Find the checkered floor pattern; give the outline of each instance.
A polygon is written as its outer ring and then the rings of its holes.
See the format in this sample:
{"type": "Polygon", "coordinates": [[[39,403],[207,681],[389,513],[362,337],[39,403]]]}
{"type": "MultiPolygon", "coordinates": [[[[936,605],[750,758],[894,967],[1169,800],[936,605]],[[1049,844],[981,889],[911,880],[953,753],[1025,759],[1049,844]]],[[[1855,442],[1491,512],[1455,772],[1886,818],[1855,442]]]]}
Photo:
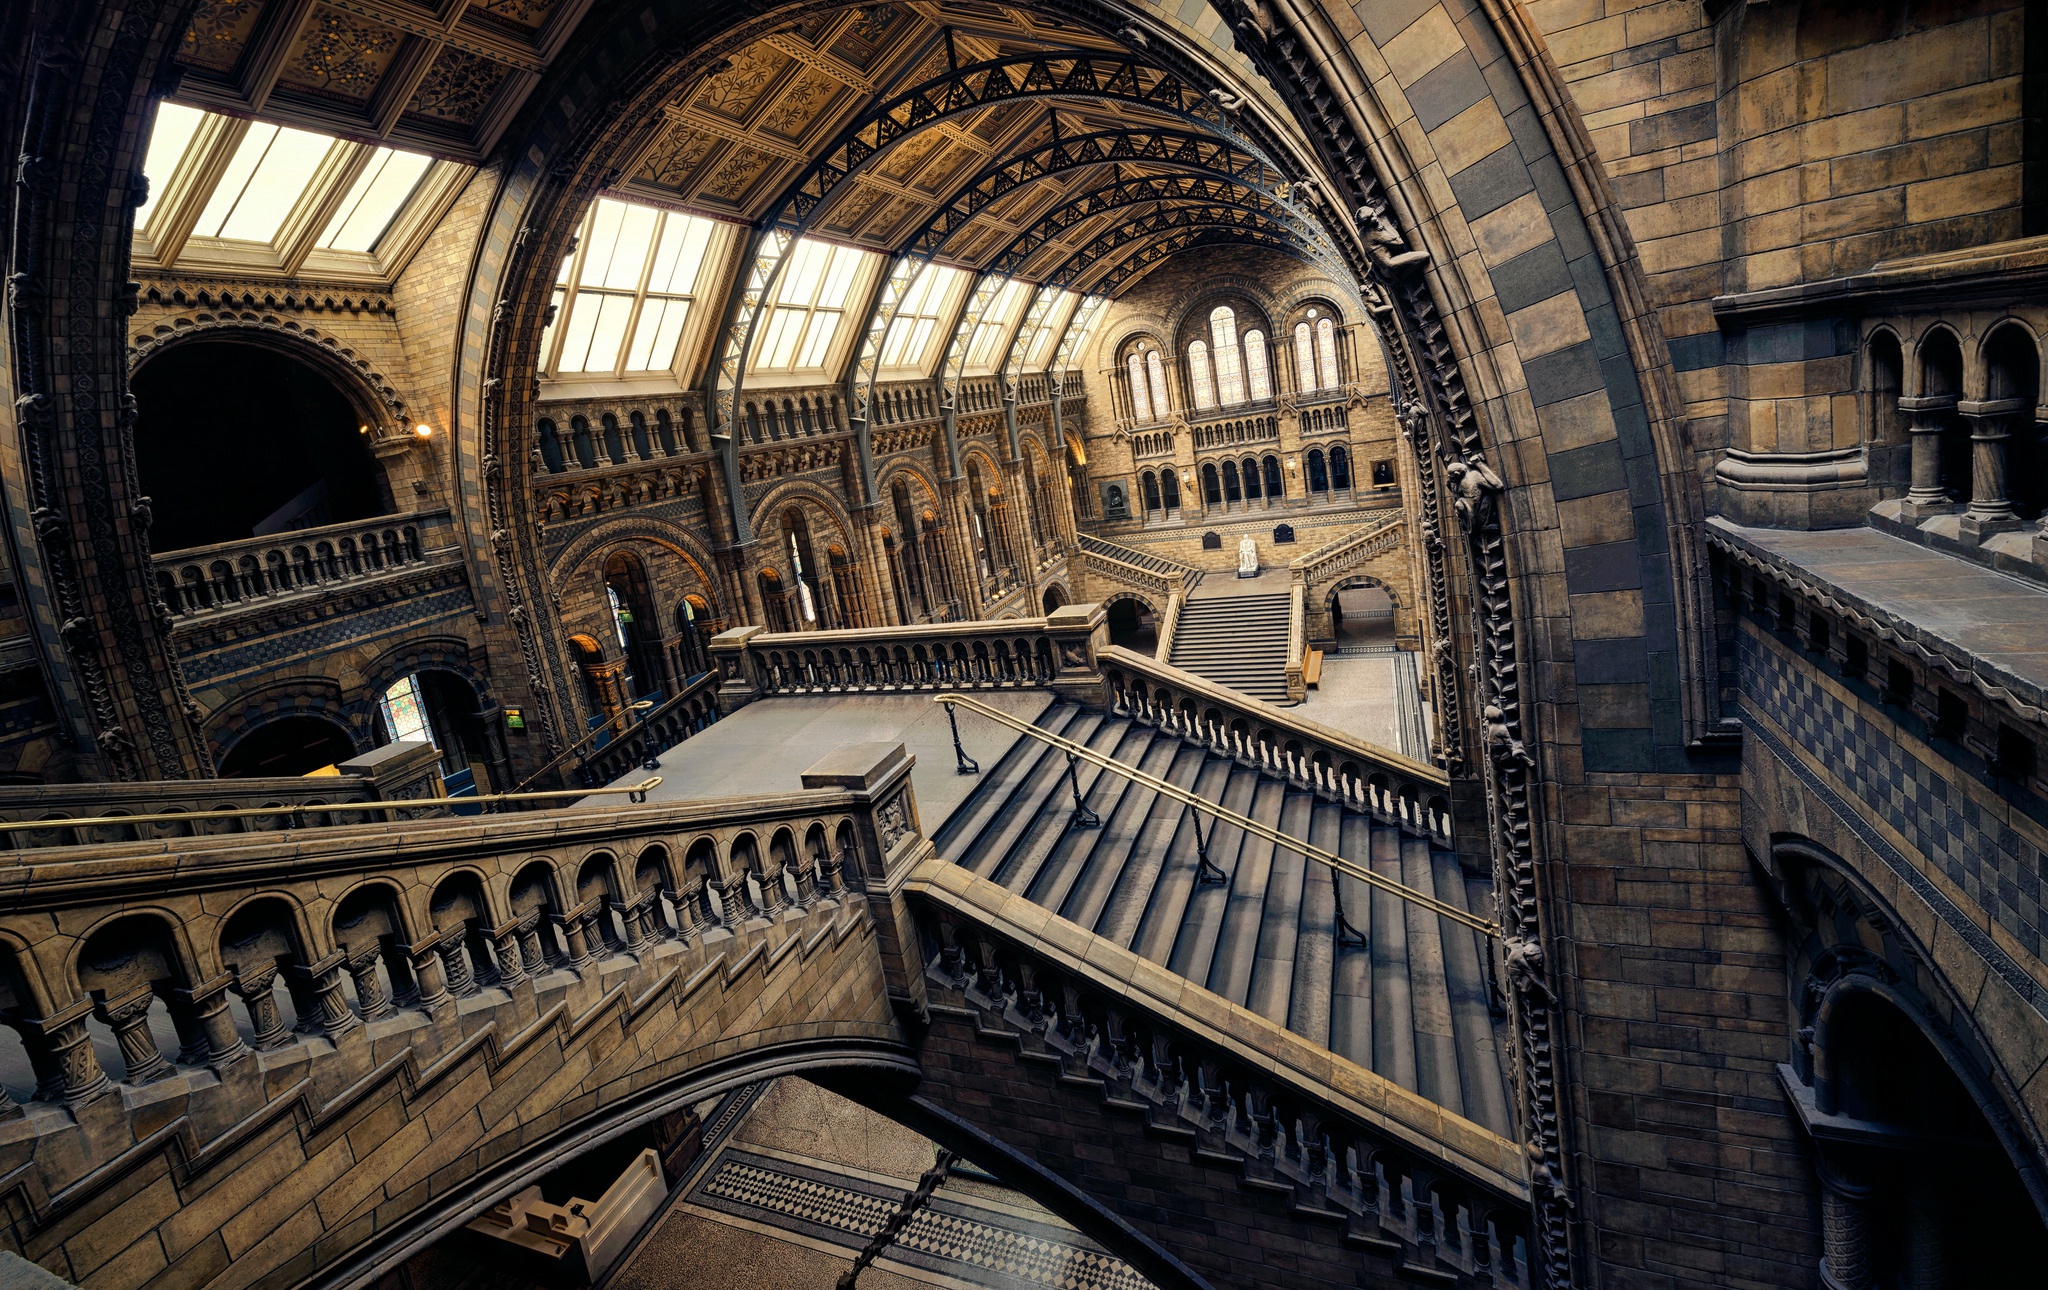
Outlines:
{"type": "MultiPolygon", "coordinates": [[[[1023,1284],[1070,1290],[1151,1290],[1151,1283],[1124,1261],[1035,1224],[995,1225],[970,1207],[947,1201],[942,1195],[912,1218],[885,1257],[996,1286],[1023,1284]],[[1013,1230],[1026,1225],[1037,1231],[1013,1230]]],[[[761,1158],[728,1151],[698,1189],[698,1197],[732,1212],[750,1211],[757,1220],[810,1232],[857,1249],[878,1230],[900,1201],[898,1194],[876,1194],[865,1181],[846,1178],[836,1183],[807,1170],[802,1174],[761,1158]]]]}

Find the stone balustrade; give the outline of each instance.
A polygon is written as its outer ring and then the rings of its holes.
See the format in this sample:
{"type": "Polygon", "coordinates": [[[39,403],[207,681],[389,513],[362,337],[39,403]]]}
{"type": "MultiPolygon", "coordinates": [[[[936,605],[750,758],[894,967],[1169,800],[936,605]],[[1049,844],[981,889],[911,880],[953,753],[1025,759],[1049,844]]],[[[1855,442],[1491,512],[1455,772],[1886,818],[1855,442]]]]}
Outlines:
{"type": "Polygon", "coordinates": [[[333,828],[269,838],[201,837],[21,852],[0,860],[0,1025],[19,1037],[30,1101],[0,1105],[0,1178],[22,1252],[76,1281],[115,1287],[204,1283],[226,1269],[284,1285],[318,1273],[349,1281],[353,1259],[399,1255],[541,1174],[620,1116],[655,1114],[745,1080],[819,1064],[911,1069],[889,1005],[918,965],[892,965],[891,876],[926,850],[901,746],[861,745],[828,757],[803,778],[807,791],[750,799],[333,828]]]}
{"type": "Polygon", "coordinates": [[[1107,642],[1106,614],[1099,605],[1064,606],[1045,618],[991,620],[826,632],[766,633],[755,627],[737,628],[714,637],[709,647],[723,683],[719,698],[726,711],[756,698],[805,694],[1044,688],[1099,703],[1100,683],[1094,656],[1107,642]]]}
{"type": "Polygon", "coordinates": [[[1356,809],[1412,834],[1450,845],[1452,836],[1449,778],[1436,768],[1354,740],[1337,731],[1124,648],[1108,647],[1098,653],[1111,711],[1172,734],[1356,809]]]}
{"type": "Polygon", "coordinates": [[[720,678],[716,672],[705,672],[686,685],[683,690],[582,760],[578,770],[579,780],[589,787],[610,783],[640,767],[653,768],[659,756],[717,721],[721,715],[718,696],[720,678]]]}
{"type": "Polygon", "coordinates": [[[1289,564],[1292,582],[1313,586],[1399,546],[1406,536],[1406,516],[1396,508],[1364,517],[1360,527],[1293,559],[1289,564]]]}
{"type": "Polygon", "coordinates": [[[154,567],[164,601],[174,618],[233,610],[287,596],[316,591],[426,565],[460,562],[449,510],[445,509],[355,521],[165,553],[155,558],[154,567]]]}
{"type": "Polygon", "coordinates": [[[443,813],[450,805],[441,795],[439,752],[427,743],[389,744],[337,765],[338,776],[156,781],[0,786],[0,823],[38,823],[42,828],[0,831],[0,850],[32,850],[171,838],[275,832],[288,829],[326,828],[443,813]],[[63,820],[192,815],[219,811],[257,812],[240,817],[66,825],[63,820]],[[363,811],[313,811],[304,807],[365,803],[363,811]]]}
{"type": "Polygon", "coordinates": [[[1090,576],[1106,578],[1155,597],[1161,605],[1174,596],[1183,595],[1200,579],[1201,572],[1196,568],[1088,534],[1080,534],[1077,546],[1090,576]]]}
{"type": "Polygon", "coordinates": [[[1330,1079],[1327,1053],[1218,999],[1214,1008],[1186,1009],[1148,991],[1149,977],[1128,952],[1104,948],[1092,938],[1033,939],[1028,928],[1005,924],[998,905],[1009,893],[971,875],[918,871],[909,882],[919,914],[932,1012],[963,1014],[984,1044],[1001,1038],[1063,1088],[1097,1087],[1106,1105],[1142,1121],[1146,1139],[1185,1143],[1195,1165],[1229,1169],[1240,1185],[1287,1199],[1297,1219],[1310,1218],[1335,1238],[1326,1253],[1294,1233],[1304,1260],[1349,1263],[1365,1285],[1364,1258],[1393,1256],[1407,1275],[1429,1284],[1528,1287],[1530,1210],[1516,1145],[1361,1071],[1350,1081],[1330,1079]]]}

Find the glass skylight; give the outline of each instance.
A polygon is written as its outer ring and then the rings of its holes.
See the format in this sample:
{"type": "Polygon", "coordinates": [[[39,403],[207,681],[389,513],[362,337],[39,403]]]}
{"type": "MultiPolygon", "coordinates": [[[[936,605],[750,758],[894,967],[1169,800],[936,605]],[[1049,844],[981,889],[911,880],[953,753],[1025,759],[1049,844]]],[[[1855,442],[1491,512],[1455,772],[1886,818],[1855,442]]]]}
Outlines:
{"type": "Polygon", "coordinates": [[[1102,315],[1106,297],[1089,296],[1082,299],[1076,308],[1075,316],[1066,329],[1066,335],[1054,359],[1054,363],[1071,363],[1073,357],[1082,353],[1089,342],[1095,325],[1102,315]]]}
{"type": "Polygon", "coordinates": [[[253,122],[241,141],[194,228],[194,235],[241,241],[268,242],[274,238],[336,140],[316,133],[253,122]]]}
{"type": "Polygon", "coordinates": [[[375,243],[413,194],[432,163],[430,157],[377,147],[338,208],[318,244],[325,249],[362,252],[373,251],[375,243]]]}
{"type": "Polygon", "coordinates": [[[801,238],[790,249],[775,291],[773,307],[769,310],[753,352],[752,368],[761,372],[792,372],[824,369],[844,328],[850,295],[865,265],[880,258],[854,248],[801,238]]]}
{"type": "Polygon", "coordinates": [[[552,375],[645,373],[672,370],[719,226],[710,220],[603,197],[595,203],[584,221],[577,252],[563,262],[555,293],[556,316],[542,337],[543,370],[552,375]]]}
{"type": "Polygon", "coordinates": [[[1026,344],[1022,358],[1023,366],[1028,369],[1042,368],[1051,357],[1052,346],[1078,305],[1079,299],[1070,292],[1056,288],[1056,297],[1051,305],[1043,312],[1039,326],[1026,344]]]}
{"type": "Polygon", "coordinates": [[[930,359],[935,335],[945,315],[956,301],[956,290],[968,276],[964,271],[928,261],[907,293],[890,328],[882,359],[883,368],[924,367],[930,359]]]}
{"type": "Polygon", "coordinates": [[[1007,280],[986,308],[969,346],[966,361],[967,369],[986,369],[1000,356],[997,351],[1000,342],[1007,337],[1026,301],[1030,288],[1019,279],[1007,280]]]}
{"type": "Polygon", "coordinates": [[[442,166],[440,182],[428,183],[437,166],[430,157],[259,121],[242,121],[167,102],[159,104],[143,166],[149,197],[135,212],[136,254],[146,266],[228,267],[238,272],[391,274],[425,230],[417,220],[395,251],[381,245],[411,204],[429,190],[445,194],[463,170],[442,166]]]}

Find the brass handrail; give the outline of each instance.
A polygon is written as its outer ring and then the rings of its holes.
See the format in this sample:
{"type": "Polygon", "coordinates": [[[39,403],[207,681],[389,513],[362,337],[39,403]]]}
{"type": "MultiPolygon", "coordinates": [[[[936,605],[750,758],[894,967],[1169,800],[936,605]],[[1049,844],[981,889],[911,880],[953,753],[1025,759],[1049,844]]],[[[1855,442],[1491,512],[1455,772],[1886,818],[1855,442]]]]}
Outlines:
{"type": "Polygon", "coordinates": [[[358,812],[384,810],[415,810],[436,806],[474,805],[521,800],[575,798],[611,794],[629,794],[635,803],[644,802],[646,793],[663,782],[663,777],[656,775],[630,786],[577,790],[563,790],[527,793],[518,792],[450,798],[380,799],[350,803],[285,804],[273,807],[90,817],[55,817],[30,821],[0,821],[0,833],[7,833],[68,828],[290,815],[306,812],[358,812]]]}
{"type": "MultiPolygon", "coordinates": [[[[595,728],[515,786],[515,793],[524,790],[526,786],[540,779],[600,735],[609,732],[614,724],[636,713],[646,713],[656,706],[650,701],[642,699],[633,701],[595,728]]],[[[675,700],[681,700],[686,695],[679,693],[675,700]]],[[[627,731],[635,727],[629,723],[627,731]]]]}
{"type": "Polygon", "coordinates": [[[934,694],[933,702],[949,706],[959,705],[1066,753],[1069,757],[1082,759],[1220,820],[1394,896],[1419,905],[1439,915],[1494,938],[1502,936],[1498,925],[1382,875],[1308,842],[1213,803],[1166,780],[1120,762],[1085,745],[1040,728],[963,694],[934,694]]]}

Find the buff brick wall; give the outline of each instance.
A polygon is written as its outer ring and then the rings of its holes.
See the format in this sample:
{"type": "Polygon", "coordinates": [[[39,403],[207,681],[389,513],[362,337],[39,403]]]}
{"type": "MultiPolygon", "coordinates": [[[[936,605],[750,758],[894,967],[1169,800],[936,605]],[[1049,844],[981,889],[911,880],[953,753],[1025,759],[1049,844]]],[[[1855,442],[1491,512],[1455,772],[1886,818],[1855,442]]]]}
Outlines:
{"type": "Polygon", "coordinates": [[[1813,282],[1863,271],[1885,260],[1982,245],[2032,232],[2022,221],[2021,126],[2025,6],[2015,0],[1940,0],[1908,4],[1703,6],[1695,0],[1534,0],[1526,6],[1570,88],[1626,219],[1663,324],[1690,428],[1703,450],[1732,445],[1756,452],[1807,452],[1854,446],[1858,440],[1853,357],[1829,339],[1723,336],[1710,306],[1714,296],[1813,282]]]}

